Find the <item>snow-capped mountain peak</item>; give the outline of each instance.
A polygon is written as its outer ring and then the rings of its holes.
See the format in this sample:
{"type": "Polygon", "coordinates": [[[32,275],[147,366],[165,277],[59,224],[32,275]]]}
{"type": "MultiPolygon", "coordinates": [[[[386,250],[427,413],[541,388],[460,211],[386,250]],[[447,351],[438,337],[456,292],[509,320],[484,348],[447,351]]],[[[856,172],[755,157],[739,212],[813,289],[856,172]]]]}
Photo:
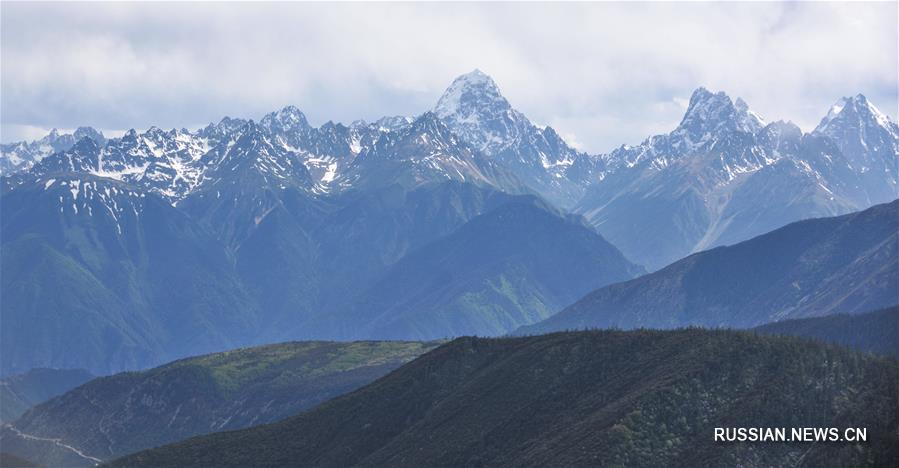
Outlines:
{"type": "Polygon", "coordinates": [[[688,108],[678,129],[699,137],[707,133],[714,133],[720,130],[737,130],[747,133],[755,133],[766,125],[764,120],[757,114],[750,110],[747,104],[740,98],[734,101],[724,92],[713,93],[704,87],[700,87],[693,92],[690,99],[688,108]]]}
{"type": "Polygon", "coordinates": [[[865,123],[875,124],[888,130],[895,131],[896,125],[887,116],[876,107],[862,94],[858,94],[855,96],[841,98],[830,108],[827,114],[816,127],[815,132],[824,133],[826,134],[830,128],[839,125],[853,125],[864,126],[865,123]]]}
{"type": "MultiPolygon", "coordinates": [[[[618,148],[604,158],[612,169],[629,169],[646,165],[653,171],[661,170],[673,165],[678,161],[695,172],[709,167],[714,174],[707,179],[723,183],[732,180],[737,174],[755,171],[764,165],[761,155],[751,149],[755,137],[766,125],[763,119],[751,110],[744,100],[739,98],[732,100],[725,92],[714,92],[700,86],[692,93],[688,107],[679,125],[670,133],[650,137],[639,145],[618,148]]],[[[771,134],[765,138],[774,138],[771,134]]]]}
{"type": "Polygon", "coordinates": [[[501,93],[493,79],[476,68],[471,72],[457,77],[446,90],[439,100],[434,110],[435,114],[444,119],[454,116],[458,118],[473,118],[475,114],[488,110],[499,112],[511,109],[510,105],[501,93]]]}
{"type": "Polygon", "coordinates": [[[494,156],[519,140],[534,127],[526,117],[512,108],[492,79],[478,69],[455,79],[440,98],[433,111],[435,115],[445,122],[451,130],[479,151],[489,156],[494,156]]]}
{"type": "Polygon", "coordinates": [[[782,137],[795,138],[800,138],[802,135],[802,130],[794,122],[790,121],[779,120],[765,125],[765,129],[772,133],[782,137]]]}
{"type": "Polygon", "coordinates": [[[102,133],[90,127],[80,127],[72,134],[61,133],[56,127],[39,140],[28,142],[24,141],[0,145],[0,174],[7,175],[30,170],[33,166],[51,154],[69,149],[77,142],[85,138],[90,138],[99,146],[106,145],[106,139],[102,133]]]}
{"type": "Polygon", "coordinates": [[[226,140],[234,133],[240,130],[247,122],[245,119],[233,118],[226,116],[219,121],[219,123],[211,123],[197,132],[199,136],[210,140],[211,141],[222,141],[226,140]]]}
{"type": "Polygon", "coordinates": [[[379,132],[397,131],[409,125],[415,120],[410,117],[404,116],[386,116],[378,119],[374,124],[379,132]]]}
{"type": "Polygon", "coordinates": [[[861,179],[861,183],[854,182],[850,185],[859,187],[861,195],[856,194],[855,199],[871,202],[895,199],[897,191],[897,173],[899,173],[899,127],[873,105],[862,94],[842,98],[833,105],[811,135],[825,137],[834,143],[852,171],[861,179]]]}
{"type": "Polygon", "coordinates": [[[309,129],[310,127],[305,115],[295,106],[289,105],[277,111],[268,114],[262,118],[259,124],[262,128],[275,133],[292,131],[309,129]]]}
{"type": "Polygon", "coordinates": [[[89,138],[93,140],[98,143],[98,145],[102,146],[105,144],[106,140],[105,136],[99,131],[91,127],[78,127],[73,134],[75,141],[80,140],[84,138],[89,138]]]}
{"type": "Polygon", "coordinates": [[[568,145],[550,127],[538,128],[525,115],[513,108],[492,79],[478,69],[455,79],[440,98],[433,113],[446,123],[450,130],[483,155],[513,170],[521,180],[542,195],[565,206],[571,206],[580,195],[583,184],[591,181],[598,160],[579,153],[568,145]]]}

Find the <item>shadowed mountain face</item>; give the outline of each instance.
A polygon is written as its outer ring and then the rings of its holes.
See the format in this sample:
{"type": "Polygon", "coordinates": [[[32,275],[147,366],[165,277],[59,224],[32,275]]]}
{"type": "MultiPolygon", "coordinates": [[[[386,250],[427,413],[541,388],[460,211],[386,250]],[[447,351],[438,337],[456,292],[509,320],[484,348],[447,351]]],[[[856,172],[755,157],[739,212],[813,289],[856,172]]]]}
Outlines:
{"type": "Polygon", "coordinates": [[[48,466],[88,466],[101,459],[109,459],[136,451],[215,431],[230,430],[276,421],[368,383],[435,347],[437,343],[405,342],[296,342],[235,350],[177,361],[148,371],[124,373],[96,379],[32,409],[0,434],[3,450],[48,466]]]}
{"type": "Polygon", "coordinates": [[[856,350],[895,356],[899,357],[899,305],[858,315],[839,314],[805,319],[786,320],[760,326],[753,329],[757,333],[769,335],[785,335],[802,337],[841,344],[856,350]]]}
{"type": "Polygon", "coordinates": [[[153,361],[247,344],[257,323],[257,310],[234,273],[226,253],[207,229],[156,195],[138,192],[133,186],[105,178],[61,174],[28,182],[2,194],[2,253],[1,257],[3,302],[0,317],[0,362],[4,373],[23,371],[36,366],[86,368],[96,374],[141,366],[153,361]]]}
{"type": "Polygon", "coordinates": [[[569,329],[620,327],[670,328],[691,325],[744,328],[779,320],[843,313],[855,314],[899,303],[899,200],[860,212],[842,216],[801,221],[734,246],[718,248],[692,255],[652,274],[596,290],[546,321],[521,329],[516,333],[529,334],[569,329]]]}
{"type": "Polygon", "coordinates": [[[519,326],[546,318],[600,284],[609,284],[634,277],[641,272],[579,218],[562,216],[535,198],[520,198],[474,218],[451,234],[408,254],[395,264],[373,285],[360,293],[347,308],[325,318],[325,324],[312,324],[305,332],[313,336],[341,329],[340,339],[371,337],[394,339],[428,339],[464,335],[501,335],[519,326]]]}
{"type": "Polygon", "coordinates": [[[814,466],[890,463],[897,455],[899,368],[896,361],[861,355],[844,349],[785,338],[764,337],[725,331],[684,330],[665,332],[579,332],[511,339],[461,338],[439,348],[370,385],[282,422],[235,432],[214,434],[143,452],[112,462],[110,466],[286,466],[298,464],[320,466],[691,466],[732,465],[751,460],[758,465],[793,465],[801,461],[814,466]],[[713,427],[868,427],[868,442],[864,444],[755,443],[714,443],[713,427]]]}

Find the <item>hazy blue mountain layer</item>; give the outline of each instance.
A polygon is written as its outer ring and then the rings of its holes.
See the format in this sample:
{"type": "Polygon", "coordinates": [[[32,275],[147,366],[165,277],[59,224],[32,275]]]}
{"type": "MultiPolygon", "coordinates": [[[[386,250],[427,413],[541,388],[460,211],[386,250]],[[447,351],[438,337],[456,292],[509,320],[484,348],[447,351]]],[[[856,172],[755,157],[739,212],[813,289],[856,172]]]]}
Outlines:
{"type": "Polygon", "coordinates": [[[716,248],[692,255],[651,274],[596,290],[553,317],[532,326],[522,328],[516,333],[529,334],[588,328],[672,328],[690,325],[745,328],[780,320],[811,317],[839,313],[856,314],[899,303],[899,200],[847,215],[801,221],[733,246],[716,248]]]}

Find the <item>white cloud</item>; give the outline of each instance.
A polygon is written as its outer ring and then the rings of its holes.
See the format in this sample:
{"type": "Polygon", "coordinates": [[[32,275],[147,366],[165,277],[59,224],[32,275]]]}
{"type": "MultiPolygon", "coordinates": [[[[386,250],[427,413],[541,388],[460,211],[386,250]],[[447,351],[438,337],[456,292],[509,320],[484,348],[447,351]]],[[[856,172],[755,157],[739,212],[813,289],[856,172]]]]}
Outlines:
{"type": "Polygon", "coordinates": [[[897,96],[897,3],[886,3],[802,3],[400,4],[311,4],[175,3],[4,4],[2,19],[0,120],[4,140],[13,139],[17,128],[92,125],[100,128],[195,127],[227,115],[259,118],[264,113],[287,104],[297,104],[314,123],[376,118],[385,114],[417,114],[431,107],[454,76],[478,67],[493,76],[513,104],[537,122],[547,122],[564,135],[576,135],[582,148],[598,153],[676,126],[691,91],[700,85],[741,97],[768,120],[792,119],[808,131],[838,97],[862,92],[895,120],[897,96]]]}

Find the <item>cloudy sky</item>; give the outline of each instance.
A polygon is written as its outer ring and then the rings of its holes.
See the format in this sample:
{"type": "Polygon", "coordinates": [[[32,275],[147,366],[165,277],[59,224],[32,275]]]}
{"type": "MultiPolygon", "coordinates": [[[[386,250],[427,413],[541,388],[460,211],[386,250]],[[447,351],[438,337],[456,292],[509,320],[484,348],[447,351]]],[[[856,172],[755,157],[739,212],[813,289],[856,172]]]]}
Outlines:
{"type": "Polygon", "coordinates": [[[48,129],[90,125],[111,132],[152,126],[195,128],[225,116],[256,118],[290,103],[302,108],[311,122],[371,120],[383,115],[416,115],[432,107],[454,77],[477,67],[493,77],[509,100],[536,123],[553,126],[572,143],[589,152],[604,152],[623,143],[638,143],[648,135],[668,131],[678,123],[692,90],[699,86],[741,97],[767,120],[789,119],[810,131],[838,97],[863,93],[895,121],[897,112],[897,3],[801,3],[401,4],[176,4],[164,3],[19,4],[4,2],[0,16],[2,40],[0,44],[0,136],[4,142],[39,136],[48,129]]]}

